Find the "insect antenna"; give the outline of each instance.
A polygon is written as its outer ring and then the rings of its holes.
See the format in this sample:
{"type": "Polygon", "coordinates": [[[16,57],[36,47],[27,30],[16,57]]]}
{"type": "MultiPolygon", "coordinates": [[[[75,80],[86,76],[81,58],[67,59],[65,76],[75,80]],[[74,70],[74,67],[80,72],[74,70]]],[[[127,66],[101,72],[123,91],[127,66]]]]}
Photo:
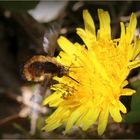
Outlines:
{"type": "Polygon", "coordinates": [[[68,75],[65,75],[68,77],[79,84],[79,82],[75,79],[72,77],[68,75]]]}

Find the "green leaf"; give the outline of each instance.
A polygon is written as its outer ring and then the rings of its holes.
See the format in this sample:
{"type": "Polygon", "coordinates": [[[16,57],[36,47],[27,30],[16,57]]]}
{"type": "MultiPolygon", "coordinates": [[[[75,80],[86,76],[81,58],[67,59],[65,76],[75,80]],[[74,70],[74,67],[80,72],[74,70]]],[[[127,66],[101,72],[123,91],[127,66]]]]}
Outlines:
{"type": "Polygon", "coordinates": [[[132,97],[131,104],[131,110],[134,111],[140,111],[140,88],[138,88],[136,92],[132,97]]]}
{"type": "Polygon", "coordinates": [[[131,82],[132,89],[133,87],[136,91],[136,93],[132,96],[131,105],[131,111],[126,114],[128,115],[125,115],[124,120],[128,123],[133,123],[140,122],[140,80],[138,80],[136,81],[132,83],[131,82]]]}
{"type": "Polygon", "coordinates": [[[140,111],[131,111],[124,117],[125,121],[125,122],[130,123],[135,123],[140,122],[140,111]]]}
{"type": "Polygon", "coordinates": [[[3,9],[7,9],[13,11],[26,11],[30,9],[32,9],[37,5],[39,1],[38,0],[36,1],[24,1],[18,0],[16,1],[0,1],[0,7],[5,8],[3,9]]]}
{"type": "Polygon", "coordinates": [[[140,88],[140,80],[136,80],[135,82],[131,83],[132,88],[136,89],[136,90],[140,88]]]}

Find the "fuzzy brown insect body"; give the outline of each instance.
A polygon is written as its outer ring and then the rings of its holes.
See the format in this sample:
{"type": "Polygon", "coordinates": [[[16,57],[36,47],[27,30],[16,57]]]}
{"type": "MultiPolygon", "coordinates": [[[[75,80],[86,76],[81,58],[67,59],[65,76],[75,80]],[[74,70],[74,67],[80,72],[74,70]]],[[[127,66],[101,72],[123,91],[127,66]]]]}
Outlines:
{"type": "Polygon", "coordinates": [[[69,70],[62,65],[56,62],[54,58],[52,57],[40,55],[36,56],[34,56],[27,62],[26,63],[24,66],[24,77],[29,81],[41,82],[42,81],[49,76],[56,76],[61,77],[65,75],[68,75],[69,71],[69,70]]]}

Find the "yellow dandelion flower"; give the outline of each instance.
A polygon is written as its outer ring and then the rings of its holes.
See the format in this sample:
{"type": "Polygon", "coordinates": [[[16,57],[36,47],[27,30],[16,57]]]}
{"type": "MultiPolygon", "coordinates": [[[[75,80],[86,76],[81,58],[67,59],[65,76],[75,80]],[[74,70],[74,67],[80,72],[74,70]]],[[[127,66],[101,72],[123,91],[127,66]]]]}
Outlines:
{"type": "Polygon", "coordinates": [[[93,19],[87,10],[83,10],[83,17],[84,21],[85,29],[77,28],[77,33],[82,39],[85,45],[82,45],[78,43],[73,43],[64,37],[59,37],[58,42],[63,51],[62,50],[57,58],[56,57],[57,62],[65,66],[69,67],[69,76],[58,77],[54,77],[54,79],[59,82],[51,87],[55,92],[44,100],[44,105],[49,104],[49,106],[57,108],[55,112],[51,116],[47,118],[46,123],[45,130],[49,131],[53,130],[62,125],[65,124],[66,128],[65,132],[68,132],[74,125],[80,127],[84,130],[86,130],[98,120],[98,126],[97,130],[99,135],[103,134],[106,128],[108,120],[109,114],[115,122],[121,122],[122,118],[121,113],[126,113],[127,111],[125,106],[121,102],[119,97],[124,96],[132,95],[136,91],[125,87],[129,83],[126,79],[128,75],[132,69],[140,66],[140,60],[135,60],[140,51],[140,39],[136,36],[133,41],[134,34],[137,22],[136,17],[133,12],[131,16],[129,25],[125,28],[124,23],[120,22],[121,29],[121,33],[120,38],[115,39],[111,39],[110,17],[108,12],[99,8],[98,13],[100,23],[100,27],[98,30],[96,36],[96,31],[93,19]]]}

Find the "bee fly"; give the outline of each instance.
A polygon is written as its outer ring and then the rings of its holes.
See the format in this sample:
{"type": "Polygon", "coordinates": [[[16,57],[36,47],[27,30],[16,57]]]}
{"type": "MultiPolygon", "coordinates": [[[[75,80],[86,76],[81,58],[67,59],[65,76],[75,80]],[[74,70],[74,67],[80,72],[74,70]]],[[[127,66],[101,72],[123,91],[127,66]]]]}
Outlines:
{"type": "Polygon", "coordinates": [[[79,82],[75,80],[75,79],[68,75],[69,71],[69,69],[62,65],[57,62],[56,61],[53,57],[46,56],[40,55],[36,55],[38,56],[33,56],[27,63],[26,62],[24,66],[24,70],[23,72],[25,77],[28,81],[32,81],[39,82],[44,81],[47,77],[52,76],[56,76],[61,77],[65,75],[66,76],[70,78],[78,83],[79,82]]]}
{"type": "Polygon", "coordinates": [[[26,79],[29,81],[41,82],[41,81],[45,80],[46,77],[50,75],[55,76],[62,77],[63,75],[67,75],[68,73],[68,69],[67,69],[62,65],[58,64],[53,57],[46,56],[40,55],[36,55],[38,56],[34,56],[29,60],[25,63],[24,68],[24,72],[23,72],[26,79]]]}

